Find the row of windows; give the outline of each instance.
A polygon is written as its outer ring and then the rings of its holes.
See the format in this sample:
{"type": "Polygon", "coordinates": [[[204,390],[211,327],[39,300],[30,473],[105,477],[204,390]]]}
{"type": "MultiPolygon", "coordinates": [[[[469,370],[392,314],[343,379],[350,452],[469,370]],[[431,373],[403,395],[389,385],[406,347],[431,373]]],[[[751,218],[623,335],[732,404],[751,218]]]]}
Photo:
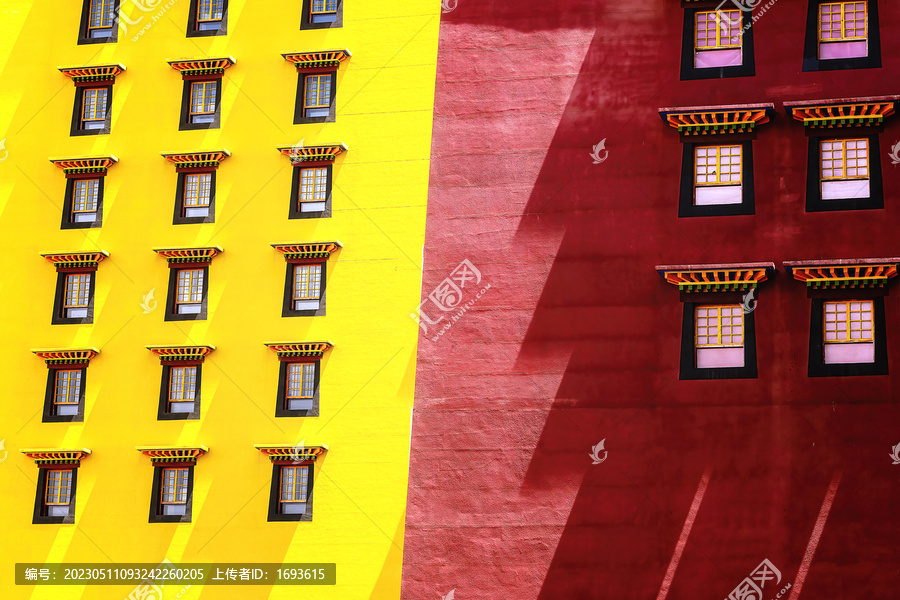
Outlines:
{"type": "MultiPolygon", "coordinates": [[[[222,75],[210,75],[208,79],[184,81],[183,95],[179,123],[179,130],[206,129],[216,129],[220,127],[221,115],[222,75]]],[[[294,110],[294,124],[334,122],[336,117],[335,105],[337,70],[326,72],[309,73],[300,71],[297,94],[294,110]]],[[[111,113],[113,93],[113,84],[92,87],[76,87],[70,136],[110,134],[111,130],[111,113]]]]}
{"type": "MultiPolygon", "coordinates": [[[[145,19],[149,19],[155,7],[145,7],[141,4],[136,3],[141,12],[133,11],[130,17],[120,13],[120,0],[84,0],[81,23],[78,40],[78,44],[107,43],[117,43],[120,22],[124,21],[123,25],[126,29],[130,26],[140,27],[145,19]]],[[[186,33],[187,37],[227,35],[228,0],[191,0],[186,33]]],[[[342,12],[343,4],[342,0],[303,0],[300,29],[312,29],[341,27],[343,18],[342,12]]]]}
{"type": "MultiPolygon", "coordinates": [[[[855,68],[881,67],[877,11],[877,2],[859,1],[832,2],[820,0],[811,0],[807,23],[807,38],[804,46],[803,71],[855,68]]],[[[765,10],[749,11],[715,8],[686,9],[682,63],[682,79],[715,78],[733,76],[750,76],[755,74],[753,51],[753,23],[762,17],[765,10]]],[[[778,19],[774,16],[765,18],[778,19]]]]}
{"type": "MultiPolygon", "coordinates": [[[[320,360],[312,360],[304,362],[279,362],[279,380],[276,394],[275,417],[314,417],[319,415],[320,360]]],[[[158,407],[158,420],[172,420],[199,419],[201,412],[201,394],[202,364],[196,363],[183,366],[163,365],[158,407]]],[[[87,376],[87,365],[69,367],[51,367],[49,371],[43,413],[43,422],[68,422],[83,421],[85,413],[85,395],[87,376]]]]}
{"type": "MultiPolygon", "coordinates": [[[[880,162],[871,153],[878,148],[878,136],[839,138],[827,133],[825,137],[810,137],[807,184],[806,210],[810,212],[873,208],[883,208],[883,193],[880,162]]],[[[754,214],[752,154],[752,142],[748,141],[717,144],[688,142],[684,144],[684,152],[679,216],[698,216],[754,214]]]]}
{"type": "MultiPolygon", "coordinates": [[[[312,521],[313,464],[295,464],[283,465],[275,464],[273,471],[267,521],[312,521]]],[[[195,465],[185,466],[154,467],[150,506],[149,522],[191,522],[195,465]]],[[[35,502],[33,523],[38,524],[74,523],[77,485],[77,466],[40,468],[35,502]]]]}

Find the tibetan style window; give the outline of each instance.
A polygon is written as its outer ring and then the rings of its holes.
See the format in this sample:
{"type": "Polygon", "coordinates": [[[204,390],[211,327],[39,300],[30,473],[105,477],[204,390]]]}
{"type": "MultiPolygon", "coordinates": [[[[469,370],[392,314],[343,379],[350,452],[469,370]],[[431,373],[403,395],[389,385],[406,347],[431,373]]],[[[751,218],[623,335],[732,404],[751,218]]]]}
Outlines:
{"type": "Polygon", "coordinates": [[[95,280],[96,273],[99,263],[109,255],[103,251],[79,253],[49,253],[41,255],[57,268],[57,282],[54,297],[54,306],[51,320],[51,324],[93,324],[95,280]]]}
{"type": "Polygon", "coordinates": [[[880,33],[878,23],[878,3],[874,1],[835,2],[818,0],[812,0],[809,5],[804,52],[803,71],[810,71],[881,67],[880,33]]]}
{"type": "Polygon", "coordinates": [[[330,342],[310,342],[308,343],[269,343],[265,345],[277,353],[279,362],[279,375],[275,413],[275,417],[310,417],[319,416],[319,391],[321,364],[325,352],[331,348],[330,342]]]}
{"type": "Polygon", "coordinates": [[[328,450],[326,446],[277,446],[255,445],[258,450],[269,457],[273,465],[268,514],[268,521],[311,521],[313,512],[313,487],[316,460],[328,450]]]}
{"type": "Polygon", "coordinates": [[[755,74],[752,30],[749,12],[735,9],[685,9],[681,70],[681,80],[750,76],[755,74]]]}
{"type": "Polygon", "coordinates": [[[153,249],[160,255],[167,259],[170,272],[165,320],[169,321],[188,320],[205,320],[207,316],[209,266],[213,258],[223,251],[218,247],[200,248],[153,249]]]}
{"type": "Polygon", "coordinates": [[[77,472],[82,460],[92,453],[89,449],[22,449],[22,453],[34,460],[38,467],[38,477],[34,507],[33,524],[70,524],[75,522],[75,511],[77,480],[77,472]]]}
{"type": "Polygon", "coordinates": [[[111,130],[112,91],[116,76],[124,72],[125,68],[122,64],[80,67],[60,68],[61,73],[72,79],[75,85],[75,96],[70,135],[74,136],[89,135],[109,134],[111,130]]]}
{"type": "Polygon", "coordinates": [[[321,243],[272,244],[274,248],[284,254],[287,265],[286,271],[284,297],[282,312],[282,317],[309,316],[324,316],[325,312],[327,260],[341,245],[338,241],[321,243]]]}
{"type": "Polygon", "coordinates": [[[84,420],[85,406],[86,373],[90,360],[100,352],[95,347],[84,349],[46,349],[32,350],[36,355],[44,360],[48,368],[48,374],[43,409],[43,422],[78,422],[84,420]]]}
{"type": "Polygon", "coordinates": [[[200,419],[201,411],[201,384],[202,366],[205,357],[216,348],[212,346],[147,346],[150,351],[159,356],[162,368],[162,376],[159,395],[158,420],[200,419]]]}
{"type": "Polygon", "coordinates": [[[809,377],[831,376],[884,375],[888,374],[884,299],[888,282],[897,275],[897,259],[867,259],[860,261],[841,261],[835,264],[824,261],[785,261],[785,266],[795,279],[805,283],[811,304],[809,359],[809,377]]]}
{"type": "Polygon", "coordinates": [[[84,0],[77,44],[109,43],[117,41],[118,29],[118,16],[120,0],[84,0]]]}
{"type": "Polygon", "coordinates": [[[191,523],[192,513],[192,496],[194,484],[194,471],[197,459],[209,450],[205,447],[154,447],[137,447],[144,456],[150,458],[154,470],[152,483],[149,523],[170,522],[191,523]]]}
{"type": "Polygon", "coordinates": [[[746,215],[755,213],[752,144],[757,126],[767,122],[774,107],[771,103],[724,107],[692,108],[666,108],[659,111],[664,121],[679,132],[683,148],[678,210],[679,217],[746,215]]]}
{"type": "Polygon", "coordinates": [[[290,159],[293,167],[291,193],[288,218],[292,219],[313,218],[329,218],[332,213],[332,192],[336,157],[348,149],[343,143],[323,146],[308,146],[278,147],[279,151],[290,159]]]}
{"type": "Polygon", "coordinates": [[[221,162],[231,154],[226,149],[215,151],[187,153],[176,153],[162,154],[165,158],[176,166],[177,178],[173,224],[215,223],[216,172],[221,162]]]}
{"type": "Polygon", "coordinates": [[[757,377],[756,343],[754,321],[758,288],[774,271],[774,263],[749,263],[737,265],[680,266],[658,266],[657,270],[669,284],[678,286],[684,306],[683,310],[679,378],[683,380],[712,379],[740,379],[757,377]]]}
{"type": "Polygon", "coordinates": [[[62,159],[50,159],[53,163],[65,172],[66,184],[61,223],[61,229],[75,229],[101,227],[103,212],[104,184],[108,169],[118,161],[115,156],[62,159]]]}
{"type": "Polygon", "coordinates": [[[224,71],[235,63],[232,57],[223,58],[169,61],[170,66],[182,74],[184,82],[180,121],[179,130],[215,129],[220,127],[222,86],[224,71]]]}
{"type": "Polygon", "coordinates": [[[293,124],[334,122],[336,117],[335,102],[339,67],[342,61],[350,57],[350,52],[345,49],[314,52],[286,53],[281,56],[295,65],[298,72],[298,83],[293,124]]]}
{"type": "Polygon", "coordinates": [[[309,29],[334,28],[342,27],[343,13],[343,0],[303,0],[302,5],[302,10],[300,30],[309,29]]]}
{"type": "Polygon", "coordinates": [[[188,26],[187,31],[187,37],[225,35],[227,31],[228,0],[191,0],[188,26]]]}

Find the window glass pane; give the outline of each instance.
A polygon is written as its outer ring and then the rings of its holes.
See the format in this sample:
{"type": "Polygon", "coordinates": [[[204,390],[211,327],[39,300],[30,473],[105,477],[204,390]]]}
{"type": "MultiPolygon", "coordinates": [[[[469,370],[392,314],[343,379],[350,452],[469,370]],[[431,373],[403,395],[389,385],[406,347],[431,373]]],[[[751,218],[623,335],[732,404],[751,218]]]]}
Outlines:
{"type": "Polygon", "coordinates": [[[161,493],[161,502],[165,504],[170,503],[187,503],[188,468],[166,468],[162,470],[161,493]]]}
{"type": "Polygon", "coordinates": [[[314,397],[315,363],[288,363],[286,399],[298,398],[310,398],[314,397]]]}
{"type": "Polygon", "coordinates": [[[307,75],[305,78],[304,108],[325,107],[330,107],[331,81],[331,74],[326,74],[322,75],[307,75]]]}
{"type": "Polygon", "coordinates": [[[81,379],[81,370],[56,370],[56,375],[54,401],[55,404],[78,404],[80,395],[81,379]]]}
{"type": "Polygon", "coordinates": [[[87,307],[89,304],[90,273],[84,273],[82,274],[70,274],[66,276],[64,304],[64,308],[79,307],[87,307]]]}
{"type": "Polygon", "coordinates": [[[49,505],[62,505],[69,504],[71,496],[72,470],[48,470],[46,477],[45,503],[49,505]]]}
{"type": "Polygon", "coordinates": [[[74,181],[73,188],[72,209],[74,213],[87,212],[93,212],[97,211],[99,194],[99,179],[78,179],[74,181]]]}
{"type": "Polygon", "coordinates": [[[327,199],[327,168],[302,168],[300,171],[300,201],[323,201],[327,199]]]}
{"type": "Polygon", "coordinates": [[[293,300],[312,299],[318,299],[320,296],[321,274],[321,265],[296,265],[294,271],[294,289],[293,300]]]}
{"type": "Polygon", "coordinates": [[[741,183],[742,159],[742,146],[700,146],[695,148],[695,185],[732,185],[741,183]]]}
{"type": "Polygon", "coordinates": [[[307,502],[307,483],[309,466],[281,466],[280,499],[283,502],[307,502]]]}
{"type": "Polygon", "coordinates": [[[824,140],[820,142],[820,158],[821,176],[823,180],[846,179],[865,179],[869,177],[868,163],[869,159],[868,144],[868,139],[831,140],[824,140]]]}
{"type": "Polygon", "coordinates": [[[743,345],[743,307],[739,305],[724,305],[722,306],[698,306],[695,310],[695,339],[696,347],[739,347],[743,345]]]}
{"type": "Polygon", "coordinates": [[[178,271],[177,278],[176,303],[198,303],[202,301],[203,283],[203,269],[184,269],[178,271]]]}
{"type": "Polygon", "coordinates": [[[217,86],[218,81],[206,81],[204,82],[192,82],[191,91],[190,114],[207,114],[214,113],[215,109],[217,86]]]}
{"type": "Polygon", "coordinates": [[[223,16],[223,4],[224,0],[199,0],[198,5],[198,21],[222,20],[223,16]]]}
{"type": "Polygon", "coordinates": [[[184,207],[196,207],[209,206],[211,193],[211,173],[202,173],[200,174],[186,174],[184,182],[184,207]]]}
{"type": "Polygon", "coordinates": [[[107,28],[112,27],[114,19],[113,8],[114,10],[114,0],[91,0],[90,4],[89,25],[90,28],[107,28]]]}
{"type": "Polygon", "coordinates": [[[195,398],[197,368],[193,366],[191,367],[171,367],[169,374],[169,402],[189,401],[193,401],[195,398]]]}
{"type": "Polygon", "coordinates": [[[823,325],[825,343],[869,342],[874,341],[873,304],[871,300],[856,301],[824,302],[824,320],[823,325]]]}

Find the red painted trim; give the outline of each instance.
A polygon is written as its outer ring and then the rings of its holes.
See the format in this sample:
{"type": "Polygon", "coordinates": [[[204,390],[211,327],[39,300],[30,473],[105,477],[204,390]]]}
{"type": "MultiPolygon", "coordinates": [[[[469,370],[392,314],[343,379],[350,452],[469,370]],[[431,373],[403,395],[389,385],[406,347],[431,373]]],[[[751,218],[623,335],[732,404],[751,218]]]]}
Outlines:
{"type": "Polygon", "coordinates": [[[87,368],[89,365],[88,361],[83,363],[61,364],[53,364],[47,365],[49,369],[64,370],[75,370],[87,368]]]}
{"type": "Polygon", "coordinates": [[[166,366],[187,367],[194,366],[198,366],[203,364],[203,360],[176,360],[161,358],[160,360],[160,364],[166,366]]]}
{"type": "Polygon", "coordinates": [[[321,357],[285,357],[279,356],[278,359],[280,362],[293,363],[313,363],[317,361],[321,360],[321,357]]]}
{"type": "Polygon", "coordinates": [[[183,80],[188,81],[220,81],[224,77],[221,75],[183,75],[183,80]]]}
{"type": "Polygon", "coordinates": [[[104,169],[100,172],[86,173],[66,173],[65,176],[66,179],[95,179],[104,177],[107,175],[107,171],[108,170],[104,169]]]}
{"type": "Polygon", "coordinates": [[[114,80],[107,80],[103,81],[79,82],[74,82],[75,88],[101,88],[109,86],[114,84],[114,80]]]}
{"type": "Polygon", "coordinates": [[[191,467],[196,465],[196,460],[191,461],[173,462],[152,462],[152,467],[175,468],[186,468],[191,467]]]}
{"type": "Polygon", "coordinates": [[[86,273],[93,272],[97,271],[98,267],[97,266],[89,267],[67,267],[57,266],[57,272],[64,273],[86,273]]]}
{"type": "Polygon", "coordinates": [[[36,466],[40,469],[51,469],[62,470],[72,468],[78,468],[81,464],[77,462],[64,462],[66,463],[44,464],[37,464],[36,466]]]}
{"type": "Polygon", "coordinates": [[[324,262],[327,262],[328,259],[324,258],[309,258],[307,259],[298,258],[294,259],[286,259],[287,264],[307,264],[320,265],[324,262]]]}
{"type": "Polygon", "coordinates": [[[333,66],[331,67],[316,67],[314,68],[298,67],[298,72],[305,75],[322,74],[332,73],[338,71],[339,67],[333,66]]]}
{"type": "Polygon", "coordinates": [[[169,262],[167,266],[171,269],[194,269],[198,268],[207,267],[212,263],[208,259],[207,261],[187,262],[181,262],[177,263],[169,262]]]}
{"type": "Polygon", "coordinates": [[[334,164],[334,161],[319,160],[321,161],[292,162],[292,166],[296,168],[304,168],[325,167],[334,164]]]}
{"type": "Polygon", "coordinates": [[[212,174],[218,169],[215,167],[176,167],[176,173],[207,173],[212,174]]]}
{"type": "Polygon", "coordinates": [[[305,466],[314,465],[314,461],[302,461],[298,462],[290,459],[275,459],[271,461],[274,465],[283,466],[305,466]]]}

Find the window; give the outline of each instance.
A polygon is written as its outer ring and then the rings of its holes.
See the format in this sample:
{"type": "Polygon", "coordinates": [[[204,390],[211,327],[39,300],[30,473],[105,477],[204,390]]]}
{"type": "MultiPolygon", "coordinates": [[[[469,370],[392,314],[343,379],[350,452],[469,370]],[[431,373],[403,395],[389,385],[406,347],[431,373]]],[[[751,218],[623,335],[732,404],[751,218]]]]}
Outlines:
{"type": "Polygon", "coordinates": [[[167,515],[184,515],[186,510],[188,490],[189,469],[185,468],[163,468],[162,475],[161,496],[160,501],[162,508],[162,514],[167,515]]]}
{"type": "Polygon", "coordinates": [[[275,417],[306,417],[319,416],[319,361],[311,361],[309,362],[280,362],[281,367],[279,380],[278,403],[276,407],[275,417]]]}
{"type": "Polygon", "coordinates": [[[203,288],[204,273],[203,269],[182,269],[177,271],[176,308],[176,313],[181,314],[195,314],[200,312],[203,298],[203,288]]]}
{"type": "Polygon", "coordinates": [[[225,35],[227,31],[227,0],[192,0],[191,4],[187,35],[189,37],[216,35],[225,35]]]}
{"type": "Polygon", "coordinates": [[[39,469],[39,474],[33,521],[34,524],[53,524],[74,523],[75,510],[76,468],[67,465],[61,468],[49,468],[45,466],[39,469]]]}
{"type": "Polygon", "coordinates": [[[176,206],[172,224],[210,223],[215,221],[215,211],[214,204],[216,172],[180,172],[178,176],[178,188],[176,196],[176,206]]]}
{"type": "Polygon", "coordinates": [[[78,43],[81,44],[113,42],[117,41],[119,0],[84,0],[78,43]]]}
{"type": "Polygon", "coordinates": [[[312,494],[314,465],[310,464],[293,465],[283,464],[274,464],[272,483],[270,494],[269,521],[312,521],[312,494]]]}
{"type": "Polygon", "coordinates": [[[807,192],[807,211],[840,210],[874,208],[883,208],[883,192],[880,163],[875,152],[874,158],[871,150],[879,145],[877,134],[867,137],[840,139],[820,137],[810,137],[810,153],[807,192]]]}
{"type": "Polygon", "coordinates": [[[188,367],[170,367],[168,371],[168,387],[167,412],[172,413],[188,413],[193,412],[196,396],[198,376],[198,367],[194,366],[188,367]]]}
{"type": "Polygon", "coordinates": [[[287,272],[285,284],[285,296],[282,317],[302,316],[323,316],[325,312],[325,263],[307,264],[289,263],[287,265],[287,272]]]}
{"type": "MultiPolygon", "coordinates": [[[[738,303],[685,303],[682,342],[681,379],[756,378],[755,337],[753,331],[753,312],[745,313],[742,305],[738,303]]],[[[736,293],[718,293],[714,295],[740,302],[741,295],[736,293]]]]}
{"type": "Polygon", "coordinates": [[[303,2],[300,29],[310,29],[342,27],[343,0],[304,0],[303,2]]]}
{"type": "Polygon", "coordinates": [[[812,0],[809,5],[803,67],[803,71],[808,71],[881,67],[880,42],[877,3],[864,1],[836,2],[817,0],[812,0]]]}
{"type": "Polygon", "coordinates": [[[835,298],[839,294],[849,294],[841,291],[824,291],[812,299],[812,313],[810,341],[809,376],[838,376],[887,374],[887,355],[883,297],[855,298],[835,298]]]}
{"type": "Polygon", "coordinates": [[[50,368],[49,370],[43,417],[43,422],[67,422],[84,420],[84,408],[86,367],[76,366],[78,368],[61,368],[64,366],[56,365],[60,368],[50,368]]]}
{"type": "Polygon", "coordinates": [[[754,205],[752,171],[752,141],[744,141],[719,145],[684,142],[682,176],[679,204],[679,216],[717,216],[747,214],[753,214],[755,209],[754,205]]]}
{"type": "Polygon", "coordinates": [[[73,112],[73,120],[70,133],[72,136],[106,134],[110,133],[111,127],[110,113],[112,96],[112,85],[100,87],[76,87],[75,104],[73,112]]]}
{"type": "Polygon", "coordinates": [[[219,128],[220,112],[220,102],[221,78],[203,80],[185,80],[183,106],[180,128],[181,130],[219,128]]]}
{"type": "Polygon", "coordinates": [[[298,96],[299,101],[295,113],[294,124],[330,122],[335,122],[335,105],[334,107],[336,71],[321,73],[312,73],[301,71],[299,75],[298,96]]]}
{"type": "Polygon", "coordinates": [[[57,289],[52,324],[89,324],[93,322],[94,275],[91,271],[78,272],[62,271],[58,273],[57,289]]]}
{"type": "Polygon", "coordinates": [[[326,218],[331,216],[332,163],[303,163],[294,167],[291,204],[289,218],[326,218]]]}
{"type": "Polygon", "coordinates": [[[93,178],[67,179],[67,183],[64,202],[61,229],[70,229],[100,227],[102,223],[102,205],[104,186],[104,177],[95,177],[93,178]]]}
{"type": "Polygon", "coordinates": [[[681,76],[682,80],[744,76],[751,76],[755,74],[753,55],[753,40],[751,23],[743,11],[734,9],[703,10],[686,8],[684,25],[681,76]]]}
{"type": "Polygon", "coordinates": [[[191,522],[192,504],[193,478],[194,466],[180,465],[170,462],[159,464],[155,463],[153,484],[149,522],[191,522]]]}

